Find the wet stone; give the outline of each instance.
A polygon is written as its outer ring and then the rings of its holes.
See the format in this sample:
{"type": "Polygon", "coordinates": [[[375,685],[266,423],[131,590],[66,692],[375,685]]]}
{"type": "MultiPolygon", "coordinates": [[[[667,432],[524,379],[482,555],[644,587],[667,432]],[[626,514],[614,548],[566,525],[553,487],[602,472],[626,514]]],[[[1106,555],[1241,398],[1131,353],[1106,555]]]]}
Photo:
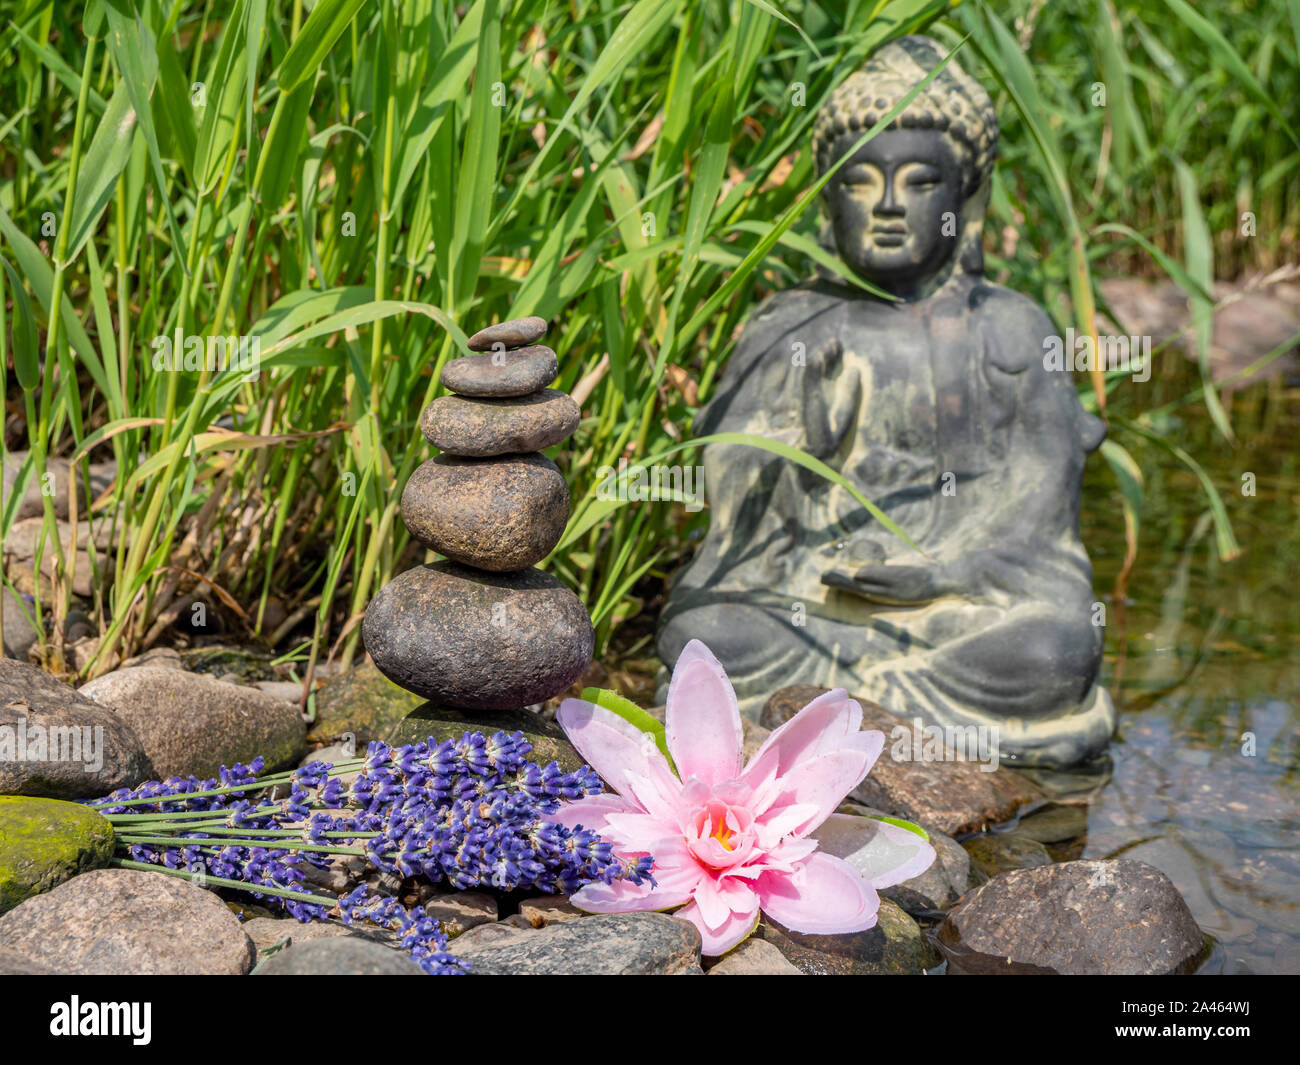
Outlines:
{"type": "Polygon", "coordinates": [[[497,344],[509,349],[530,345],[545,335],[548,327],[545,319],[535,316],[510,320],[487,327],[475,333],[469,338],[467,346],[473,351],[492,351],[497,344]]]}
{"type": "Polygon", "coordinates": [[[577,429],[582,415],[577,403],[564,393],[548,388],[526,396],[496,399],[473,398],[455,395],[438,397],[425,408],[420,419],[421,432],[432,445],[449,454],[475,458],[539,451],[564,441],[577,429]]]}
{"type": "Polygon", "coordinates": [[[1169,878],[1144,862],[1120,859],[1109,861],[1076,861],[1004,873],[966,895],[941,926],[939,937],[951,969],[966,972],[1046,971],[1067,974],[1167,974],[1187,971],[1203,948],[1203,937],[1187,905],[1169,878]]]}
{"type": "Polygon", "coordinates": [[[338,976],[371,975],[426,975],[407,954],[359,937],[342,936],[296,942],[265,959],[257,968],[255,975],[325,975],[338,976]]]}
{"type": "Polygon", "coordinates": [[[441,383],[449,390],[462,396],[495,398],[524,396],[540,390],[551,384],[558,374],[558,362],[554,351],[542,345],[534,345],[509,351],[492,352],[455,359],[446,364],[441,374],[441,383]]]}
{"type": "Polygon", "coordinates": [[[535,569],[492,575],[450,562],[440,562],[405,571],[383,588],[370,603],[362,626],[366,648],[379,669],[398,685],[445,705],[474,710],[512,709],[538,703],[565,690],[582,675],[591,659],[594,635],[588,615],[576,595],[555,577],[535,569]]]}
{"type": "Polygon", "coordinates": [[[987,834],[965,841],[962,845],[970,857],[972,867],[985,877],[991,878],[1005,872],[1020,869],[1035,868],[1052,864],[1052,858],[1042,843],[1017,833],[1004,834],[987,834]]]}
{"type": "Polygon", "coordinates": [[[562,536],[570,511],[569,487],[558,467],[546,457],[537,453],[477,460],[442,454],[416,468],[409,479],[402,495],[402,518],[412,535],[421,543],[455,561],[493,572],[520,570],[543,560],[562,536]]]}

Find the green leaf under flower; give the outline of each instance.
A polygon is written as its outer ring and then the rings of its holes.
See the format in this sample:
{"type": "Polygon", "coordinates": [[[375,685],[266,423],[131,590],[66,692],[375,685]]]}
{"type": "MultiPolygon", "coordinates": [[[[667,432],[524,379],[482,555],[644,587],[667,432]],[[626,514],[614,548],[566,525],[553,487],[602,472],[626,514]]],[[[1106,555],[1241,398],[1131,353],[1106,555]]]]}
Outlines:
{"type": "Polygon", "coordinates": [[[677,772],[667,745],[665,725],[647,712],[616,692],[608,689],[589,687],[583,690],[581,698],[616,714],[641,731],[650,734],[675,773],[677,772]]]}
{"type": "Polygon", "coordinates": [[[902,819],[886,816],[878,816],[871,819],[884,822],[914,833],[918,835],[924,840],[929,842],[929,837],[927,832],[920,826],[916,824],[902,819]]]}

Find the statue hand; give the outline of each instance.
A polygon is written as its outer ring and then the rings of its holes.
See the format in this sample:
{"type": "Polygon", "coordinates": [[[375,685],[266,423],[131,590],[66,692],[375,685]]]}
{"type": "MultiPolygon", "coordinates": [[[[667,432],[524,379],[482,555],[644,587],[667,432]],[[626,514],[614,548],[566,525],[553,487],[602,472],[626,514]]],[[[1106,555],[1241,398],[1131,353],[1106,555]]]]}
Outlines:
{"type": "Polygon", "coordinates": [[[822,575],[821,581],[824,585],[844,590],[872,602],[894,605],[919,605],[936,599],[946,594],[938,567],[932,565],[880,564],[863,566],[851,575],[840,570],[832,570],[822,575]]]}

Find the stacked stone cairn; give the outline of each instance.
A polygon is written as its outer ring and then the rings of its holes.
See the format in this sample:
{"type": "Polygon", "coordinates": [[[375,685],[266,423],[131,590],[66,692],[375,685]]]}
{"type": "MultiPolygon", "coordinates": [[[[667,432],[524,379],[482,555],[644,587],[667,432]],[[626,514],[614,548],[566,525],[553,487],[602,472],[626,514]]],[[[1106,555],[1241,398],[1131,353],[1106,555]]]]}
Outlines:
{"type": "Polygon", "coordinates": [[[556,578],[533,567],[560,541],[570,513],[569,491],[560,469],[540,451],[572,436],[580,421],[580,409],[570,396],[547,387],[558,374],[556,354],[538,342],[547,330],[545,320],[533,317],[493,325],[468,339],[472,355],[449,361],[440,380],[452,394],[432,400],[419,419],[424,437],[443,453],[417,467],[406,484],[401,501],[402,517],[413,538],[447,559],[405,571],[376,593],[366,612],[362,630],[366,647],[377,667],[398,685],[443,706],[480,711],[519,709],[559,694],[581,677],[592,659],[593,633],[590,617],[577,596],[556,578]]]}

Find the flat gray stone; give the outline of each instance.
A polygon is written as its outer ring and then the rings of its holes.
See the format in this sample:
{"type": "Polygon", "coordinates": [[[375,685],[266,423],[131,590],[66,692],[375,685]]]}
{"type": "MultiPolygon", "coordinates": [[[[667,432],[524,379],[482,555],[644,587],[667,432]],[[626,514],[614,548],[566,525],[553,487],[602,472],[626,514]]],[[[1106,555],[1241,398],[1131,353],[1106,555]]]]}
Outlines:
{"type": "Polygon", "coordinates": [[[369,604],[363,624],[364,645],[379,669],[398,685],[441,704],[475,711],[525,707],[561,693],[582,676],[590,662],[595,638],[587,612],[574,593],[554,577],[535,569],[492,575],[450,562],[440,562],[405,571],[383,588],[369,604]]]}
{"type": "Polygon", "coordinates": [[[469,338],[467,346],[473,351],[492,351],[497,344],[507,349],[516,348],[532,344],[546,334],[548,325],[545,319],[535,316],[524,317],[524,318],[509,320],[490,326],[478,331],[469,338]]]}
{"type": "Polygon", "coordinates": [[[546,557],[562,536],[570,513],[569,487],[558,467],[542,454],[535,453],[482,459],[469,459],[443,454],[417,467],[406,484],[401,501],[403,522],[419,542],[455,561],[484,570],[502,572],[528,568],[546,557]]]}
{"type": "Polygon", "coordinates": [[[293,976],[314,975],[337,976],[400,975],[427,975],[409,956],[385,946],[356,937],[345,936],[310,940],[297,943],[282,949],[263,961],[257,968],[255,975],[286,975],[293,976]]]}
{"type": "Polygon", "coordinates": [[[951,968],[966,972],[1009,971],[1008,966],[1025,971],[1047,971],[1068,974],[1168,974],[1186,971],[1203,949],[1204,938],[1185,902],[1167,876],[1143,862],[1121,859],[1106,861],[1076,861],[1003,873],[968,894],[948,915],[938,934],[951,968]]]}
{"type": "Polygon", "coordinates": [[[151,665],[116,670],[84,685],[79,693],[113,710],[136,731],[159,777],[196,775],[201,777],[214,776],[220,767],[249,762],[260,754],[265,758],[267,771],[296,766],[305,752],[305,725],[297,707],[258,689],[225,682],[210,675],[151,665]]]}
{"type": "Polygon", "coordinates": [[[471,975],[677,975],[700,974],[700,937],[693,925],[662,913],[636,913],[592,916],[581,920],[559,923],[494,942],[456,940],[456,955],[471,964],[471,975]]]}
{"type": "Polygon", "coordinates": [[[558,362],[554,351],[542,345],[532,345],[527,347],[463,357],[450,361],[445,365],[440,378],[442,385],[452,392],[469,397],[516,397],[536,392],[552,383],[558,374],[558,362]]]}
{"type": "Polygon", "coordinates": [[[37,667],[8,659],[0,659],[0,793],[66,799],[96,798],[122,787],[133,787],[155,774],[142,742],[126,719],[85,697],[37,667]]]}
{"type": "Polygon", "coordinates": [[[24,902],[0,918],[0,943],[29,957],[33,963],[67,974],[130,975],[244,975],[253,967],[254,947],[237,918],[218,896],[181,879],[159,873],[119,869],[98,869],[82,874],[24,902]]]}
{"type": "Polygon", "coordinates": [[[425,438],[436,447],[449,454],[475,458],[540,451],[566,440],[577,428],[581,418],[580,407],[565,393],[548,388],[525,396],[495,399],[473,398],[456,395],[442,396],[432,401],[422,412],[420,426],[425,438]]]}

